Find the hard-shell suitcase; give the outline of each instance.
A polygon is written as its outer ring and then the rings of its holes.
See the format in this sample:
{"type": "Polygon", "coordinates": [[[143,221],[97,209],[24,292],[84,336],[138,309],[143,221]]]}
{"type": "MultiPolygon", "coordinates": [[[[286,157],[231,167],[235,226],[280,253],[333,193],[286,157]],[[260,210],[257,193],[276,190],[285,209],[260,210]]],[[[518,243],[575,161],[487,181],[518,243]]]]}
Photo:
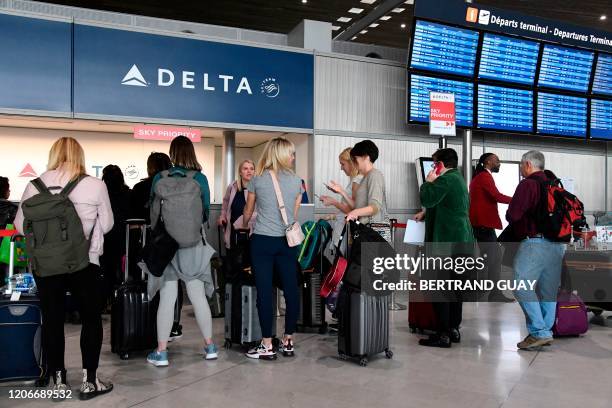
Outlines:
{"type": "Polygon", "coordinates": [[[341,359],[346,359],[350,357],[359,359],[359,364],[365,367],[368,363],[368,358],[373,355],[384,352],[387,358],[392,358],[393,354],[389,347],[389,309],[390,295],[380,296],[374,296],[349,288],[345,285],[341,289],[338,302],[338,352],[341,359]]]}
{"type": "Polygon", "coordinates": [[[565,253],[563,267],[562,282],[562,286],[567,292],[576,291],[583,300],[589,310],[600,316],[605,310],[612,311],[612,250],[576,250],[568,249],[565,253]]]}
{"type": "Polygon", "coordinates": [[[325,300],[321,297],[320,293],[322,281],[322,276],[319,269],[317,268],[301,272],[300,290],[298,292],[300,296],[300,309],[297,324],[297,332],[325,334],[327,330],[327,325],[325,317],[325,300]]]}
{"type": "MultiPolygon", "coordinates": [[[[432,302],[422,299],[417,300],[410,300],[408,306],[408,313],[409,327],[412,333],[418,332],[422,333],[425,331],[435,331],[438,329],[435,311],[432,302]]],[[[415,292],[414,296],[419,296],[415,292]]]]}
{"type": "Polygon", "coordinates": [[[145,220],[126,220],[126,257],[124,277],[124,282],[114,291],[111,309],[111,351],[119,355],[121,359],[128,359],[130,352],[141,351],[154,348],[157,343],[156,316],[159,299],[158,294],[151,300],[148,295],[144,271],[141,271],[142,280],[127,282],[130,275],[130,259],[131,251],[129,247],[129,239],[130,229],[137,228],[141,230],[143,246],[146,240],[146,229],[145,220]]]}
{"type": "MultiPolygon", "coordinates": [[[[253,286],[236,283],[227,283],[225,286],[225,348],[231,348],[234,343],[249,347],[262,338],[258,312],[256,304],[257,298],[257,289],[253,286]]],[[[276,293],[274,293],[273,298],[274,299],[273,310],[276,310],[276,293]]],[[[276,319],[273,319],[273,333],[276,333],[276,319]]]]}
{"type": "Polygon", "coordinates": [[[21,293],[19,300],[11,301],[12,288],[10,284],[15,265],[14,254],[15,240],[24,237],[19,235],[11,236],[8,278],[9,286],[7,286],[11,294],[3,292],[0,295],[0,362],[0,381],[35,380],[41,380],[44,375],[44,366],[42,350],[42,317],[39,298],[33,294],[21,293]]]}

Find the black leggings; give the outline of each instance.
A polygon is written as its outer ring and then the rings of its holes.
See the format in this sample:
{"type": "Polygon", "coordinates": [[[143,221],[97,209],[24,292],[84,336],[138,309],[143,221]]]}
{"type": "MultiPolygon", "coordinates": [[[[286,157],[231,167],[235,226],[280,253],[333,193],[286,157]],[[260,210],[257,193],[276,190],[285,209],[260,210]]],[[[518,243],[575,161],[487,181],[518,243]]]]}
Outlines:
{"type": "Polygon", "coordinates": [[[77,303],[82,322],[80,342],[83,368],[88,370],[88,374],[94,373],[98,366],[103,336],[101,314],[103,295],[99,289],[103,279],[98,265],[90,264],[88,267],[78,272],[47,277],[35,277],[41,305],[43,324],[43,349],[46,354],[47,366],[47,373],[54,375],[56,371],[65,370],[64,360],[65,348],[64,325],[66,292],[70,291],[77,303]]]}

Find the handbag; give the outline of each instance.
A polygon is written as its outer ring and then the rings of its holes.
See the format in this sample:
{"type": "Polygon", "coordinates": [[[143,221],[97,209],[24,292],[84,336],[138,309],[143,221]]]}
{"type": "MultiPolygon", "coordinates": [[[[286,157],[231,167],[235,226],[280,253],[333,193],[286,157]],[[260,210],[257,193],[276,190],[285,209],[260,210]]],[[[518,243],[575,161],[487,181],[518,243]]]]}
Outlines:
{"type": "Polygon", "coordinates": [[[179,248],[178,244],[167,231],[161,215],[161,207],[160,209],[158,220],[150,235],[150,239],[148,239],[142,251],[142,258],[148,269],[151,274],[156,277],[161,277],[165,269],[172,260],[179,248]]]}
{"type": "Polygon", "coordinates": [[[278,181],[277,177],[274,171],[270,171],[271,178],[274,186],[276,196],[283,221],[286,227],[285,233],[289,247],[294,247],[299,245],[303,242],[305,238],[299,222],[295,221],[290,225],[289,225],[286,211],[284,202],[278,181]]]}

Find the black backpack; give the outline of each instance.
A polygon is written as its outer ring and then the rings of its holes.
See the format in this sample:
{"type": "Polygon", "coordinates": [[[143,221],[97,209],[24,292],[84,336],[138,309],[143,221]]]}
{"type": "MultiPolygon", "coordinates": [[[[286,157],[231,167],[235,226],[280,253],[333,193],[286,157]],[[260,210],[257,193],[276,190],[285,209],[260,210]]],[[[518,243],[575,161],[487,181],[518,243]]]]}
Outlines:
{"type": "Polygon", "coordinates": [[[395,258],[396,252],[392,246],[376,231],[366,225],[351,221],[349,224],[349,232],[351,240],[348,253],[348,266],[343,279],[343,283],[356,290],[364,292],[371,295],[387,295],[391,293],[389,290],[381,291],[374,290],[374,281],[380,280],[384,283],[399,282],[400,274],[397,269],[390,269],[379,275],[374,273],[372,269],[374,257],[395,258]]]}

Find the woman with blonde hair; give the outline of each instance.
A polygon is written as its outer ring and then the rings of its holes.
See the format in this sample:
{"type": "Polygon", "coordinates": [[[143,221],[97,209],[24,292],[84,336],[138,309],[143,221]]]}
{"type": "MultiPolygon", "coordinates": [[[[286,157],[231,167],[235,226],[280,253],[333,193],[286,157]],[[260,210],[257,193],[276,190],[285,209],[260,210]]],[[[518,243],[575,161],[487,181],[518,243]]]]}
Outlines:
{"type": "Polygon", "coordinates": [[[350,147],[343,150],[339,156],[340,169],[349,177],[349,183],[345,189],[338,183],[332,180],[326,185],[329,190],[341,195],[341,200],[339,201],[327,195],[322,195],[320,199],[326,207],[333,206],[339,210],[336,216],[336,222],[334,226],[333,240],[330,243],[329,248],[332,252],[330,256],[333,258],[333,252],[339,241],[341,233],[345,223],[345,215],[355,208],[355,198],[361,182],[364,176],[360,174],[358,169],[350,154],[352,148],[350,147]]]}
{"type": "MultiPolygon", "coordinates": [[[[237,180],[231,183],[227,188],[223,201],[221,214],[217,222],[220,227],[224,227],[224,242],[227,250],[237,245],[237,240],[236,231],[242,229],[242,218],[248,195],[248,186],[255,172],[255,164],[250,158],[242,161],[238,167],[239,174],[237,180]]],[[[255,212],[249,223],[248,228],[251,232],[256,216],[255,212]]]]}
{"type": "MultiPolygon", "coordinates": [[[[203,352],[205,360],[213,360],[218,358],[218,350],[212,339],[212,316],[206,296],[212,296],[214,289],[212,278],[210,260],[214,252],[210,245],[206,244],[203,230],[201,228],[202,240],[192,247],[179,248],[171,262],[165,269],[161,277],[156,277],[149,273],[148,290],[151,299],[159,290],[160,298],[157,315],[157,328],[158,348],[147,355],[147,361],[151,364],[158,367],[169,366],[167,344],[173,327],[174,317],[174,310],[178,292],[179,279],[185,282],[188,296],[193,306],[196,320],[204,340],[204,347],[203,352]]],[[[210,204],[210,192],[207,177],[201,173],[202,167],[197,159],[193,143],[186,136],[177,136],[171,143],[169,153],[173,166],[169,170],[160,172],[154,177],[151,190],[151,221],[155,223],[154,211],[160,212],[160,208],[155,208],[157,202],[155,198],[156,184],[164,177],[191,177],[199,184],[202,203],[202,214],[193,214],[193,218],[200,220],[203,225],[208,219],[210,204]]]]}
{"type": "MultiPolygon", "coordinates": [[[[30,219],[28,209],[24,210],[27,200],[41,193],[64,194],[73,204],[81,224],[85,240],[73,237],[75,241],[70,249],[71,253],[80,253],[83,244],[88,251],[89,265],[73,272],[56,274],[48,272],[43,260],[37,261],[35,256],[33,262],[34,273],[39,295],[43,320],[43,347],[47,360],[47,372],[52,375],[54,382],[53,390],[58,398],[67,397],[69,388],[66,378],[66,371],[64,361],[65,346],[64,325],[66,292],[69,290],[76,297],[82,322],[80,343],[83,367],[83,379],[79,395],[80,399],[89,399],[113,390],[112,383],[98,379],[97,372],[103,336],[101,315],[103,300],[100,288],[102,282],[99,258],[103,251],[104,234],[110,231],[113,225],[113,216],[106,185],[103,181],[86,175],[84,153],[80,144],[74,138],[62,137],[54,143],[49,153],[48,170],[39,177],[28,184],[24,192],[15,221],[16,226],[20,233],[32,239],[36,236],[37,228],[36,221],[30,219]]],[[[63,234],[72,231],[69,224],[63,234]]]]}
{"type": "Polygon", "coordinates": [[[292,142],[280,137],[272,139],[268,142],[258,163],[255,176],[249,186],[249,192],[243,218],[243,227],[247,227],[256,207],[258,213],[251,240],[251,256],[252,268],[256,281],[258,314],[263,337],[260,344],[247,352],[247,357],[256,359],[273,360],[277,357],[272,345],[273,305],[273,277],[274,271],[279,274],[286,303],[285,330],[281,346],[281,350],[285,356],[294,356],[293,334],[296,328],[299,310],[299,304],[297,274],[297,247],[289,247],[285,234],[287,226],[292,224],[297,218],[301,200],[301,179],[294,174],[295,147],[292,142]],[[283,220],[276,193],[274,179],[276,179],[283,201],[292,211],[285,211],[287,216],[287,225],[283,220]]]}

